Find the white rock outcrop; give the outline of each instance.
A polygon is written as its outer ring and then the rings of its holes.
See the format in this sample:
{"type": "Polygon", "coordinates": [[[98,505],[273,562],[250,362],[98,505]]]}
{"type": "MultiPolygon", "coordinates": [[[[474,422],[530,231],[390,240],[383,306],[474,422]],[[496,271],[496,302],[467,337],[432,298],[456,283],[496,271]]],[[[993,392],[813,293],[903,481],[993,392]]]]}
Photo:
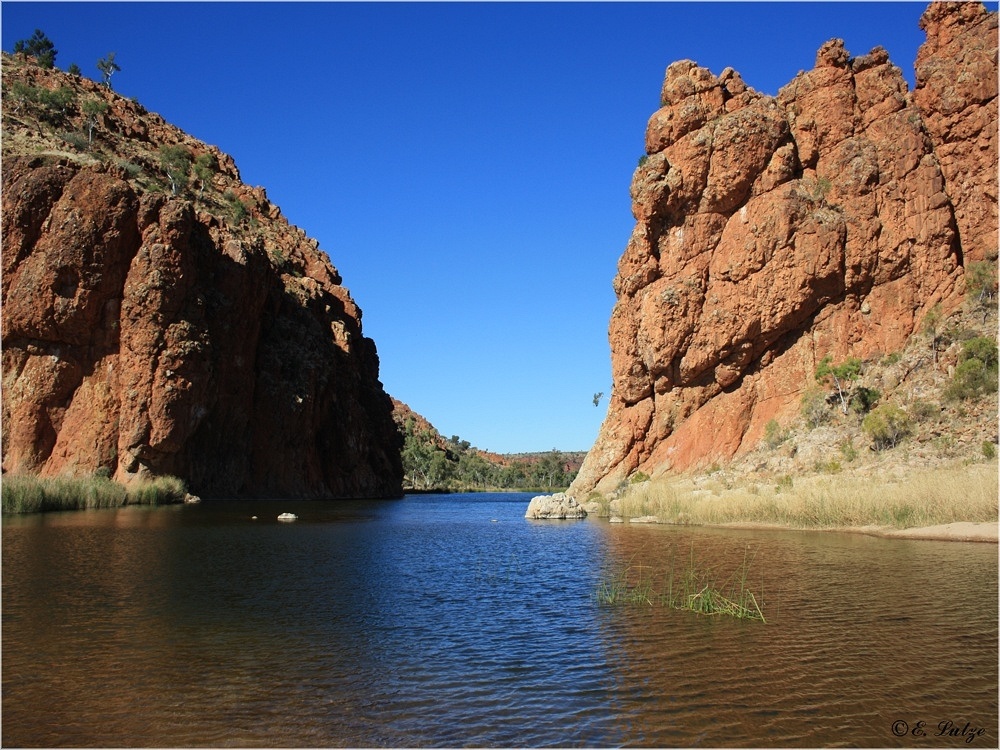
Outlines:
{"type": "Polygon", "coordinates": [[[543,495],[532,498],[524,517],[532,519],[578,519],[587,517],[587,512],[574,498],[562,493],[558,493],[551,495],[543,495]]]}

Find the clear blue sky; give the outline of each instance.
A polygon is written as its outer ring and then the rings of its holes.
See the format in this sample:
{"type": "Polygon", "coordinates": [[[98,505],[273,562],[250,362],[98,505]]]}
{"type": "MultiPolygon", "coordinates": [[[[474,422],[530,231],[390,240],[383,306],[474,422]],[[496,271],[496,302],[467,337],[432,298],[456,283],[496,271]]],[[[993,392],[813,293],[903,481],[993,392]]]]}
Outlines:
{"type": "Polygon", "coordinates": [[[608,323],[614,300],[611,281],[633,225],[628,191],[631,175],[643,150],[645,124],[658,105],[664,70],[674,60],[690,58],[717,74],[730,65],[755,89],[773,95],[799,71],[811,69],[821,43],[839,36],[855,56],[882,44],[912,84],[915,54],[924,36],[917,23],[926,3],[560,3],[474,4],[375,3],[2,3],[2,49],[42,29],[56,45],[60,69],[77,62],[85,75],[100,79],[94,62],[113,50],[122,69],[113,79],[115,88],[194,136],[232,154],[246,183],[263,186],[289,219],[321,243],[364,312],[363,329],[378,344],[384,388],[425,416],[442,432],[494,451],[587,450],[595,439],[611,388],[608,323]],[[598,408],[591,401],[596,392],[606,393],[598,408]]]}

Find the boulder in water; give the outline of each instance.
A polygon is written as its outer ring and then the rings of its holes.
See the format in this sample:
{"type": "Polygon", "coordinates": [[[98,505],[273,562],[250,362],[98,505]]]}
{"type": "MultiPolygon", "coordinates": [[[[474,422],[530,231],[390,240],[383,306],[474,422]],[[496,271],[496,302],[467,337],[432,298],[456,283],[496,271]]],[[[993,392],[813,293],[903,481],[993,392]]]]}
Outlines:
{"type": "Polygon", "coordinates": [[[524,517],[532,519],[577,519],[587,517],[587,512],[574,498],[562,493],[556,493],[552,495],[535,496],[530,502],[524,517]]]}

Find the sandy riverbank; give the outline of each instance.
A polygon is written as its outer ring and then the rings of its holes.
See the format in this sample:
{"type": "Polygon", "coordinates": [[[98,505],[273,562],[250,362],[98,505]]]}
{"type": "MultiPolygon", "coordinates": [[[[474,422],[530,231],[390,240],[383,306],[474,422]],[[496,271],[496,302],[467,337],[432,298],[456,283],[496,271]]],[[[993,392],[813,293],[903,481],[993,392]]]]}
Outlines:
{"type": "MultiPolygon", "coordinates": [[[[863,534],[886,538],[900,538],[918,540],[993,543],[1000,543],[1000,527],[997,523],[963,522],[955,522],[937,525],[902,529],[875,525],[855,527],[807,527],[768,523],[748,522],[730,522],[726,523],[705,523],[692,525],[733,529],[760,529],[792,531],[815,531],[863,534]]],[[[652,516],[638,519],[631,519],[630,523],[659,523],[652,516]]]]}
{"type": "Polygon", "coordinates": [[[916,528],[899,529],[872,527],[868,529],[858,529],[863,532],[885,537],[930,540],[980,542],[998,543],[998,523],[954,522],[946,524],[916,528]]]}
{"type": "MultiPolygon", "coordinates": [[[[871,526],[858,527],[797,529],[795,530],[828,531],[847,533],[857,533],[886,538],[901,538],[918,540],[998,543],[998,523],[953,522],[945,524],[924,527],[901,529],[891,527],[871,526]]],[[[789,527],[773,525],[766,528],[784,529],[789,527]]],[[[732,529],[740,525],[726,525],[732,529]]]]}

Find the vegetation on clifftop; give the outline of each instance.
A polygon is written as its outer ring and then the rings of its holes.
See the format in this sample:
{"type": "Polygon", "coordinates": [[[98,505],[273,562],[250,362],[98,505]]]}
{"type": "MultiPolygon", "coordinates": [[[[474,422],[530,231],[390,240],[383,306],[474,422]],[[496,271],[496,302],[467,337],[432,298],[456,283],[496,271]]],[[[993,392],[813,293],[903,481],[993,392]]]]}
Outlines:
{"type": "MultiPolygon", "coordinates": [[[[140,103],[115,94],[110,85],[110,76],[121,69],[115,61],[113,52],[96,63],[104,78],[101,84],[76,74],[62,76],[54,70],[48,78],[35,75],[40,65],[36,56],[3,54],[4,154],[33,154],[54,162],[64,159],[83,165],[100,165],[120,172],[138,193],[157,193],[190,199],[197,209],[211,215],[231,229],[255,229],[258,217],[277,213],[260,188],[250,189],[241,184],[235,165],[215,147],[181,135],[181,141],[152,146],[160,138],[175,139],[179,136],[157,115],[148,112],[140,103]]],[[[285,272],[301,274],[301,269],[286,256],[274,265],[285,272]]]]}

